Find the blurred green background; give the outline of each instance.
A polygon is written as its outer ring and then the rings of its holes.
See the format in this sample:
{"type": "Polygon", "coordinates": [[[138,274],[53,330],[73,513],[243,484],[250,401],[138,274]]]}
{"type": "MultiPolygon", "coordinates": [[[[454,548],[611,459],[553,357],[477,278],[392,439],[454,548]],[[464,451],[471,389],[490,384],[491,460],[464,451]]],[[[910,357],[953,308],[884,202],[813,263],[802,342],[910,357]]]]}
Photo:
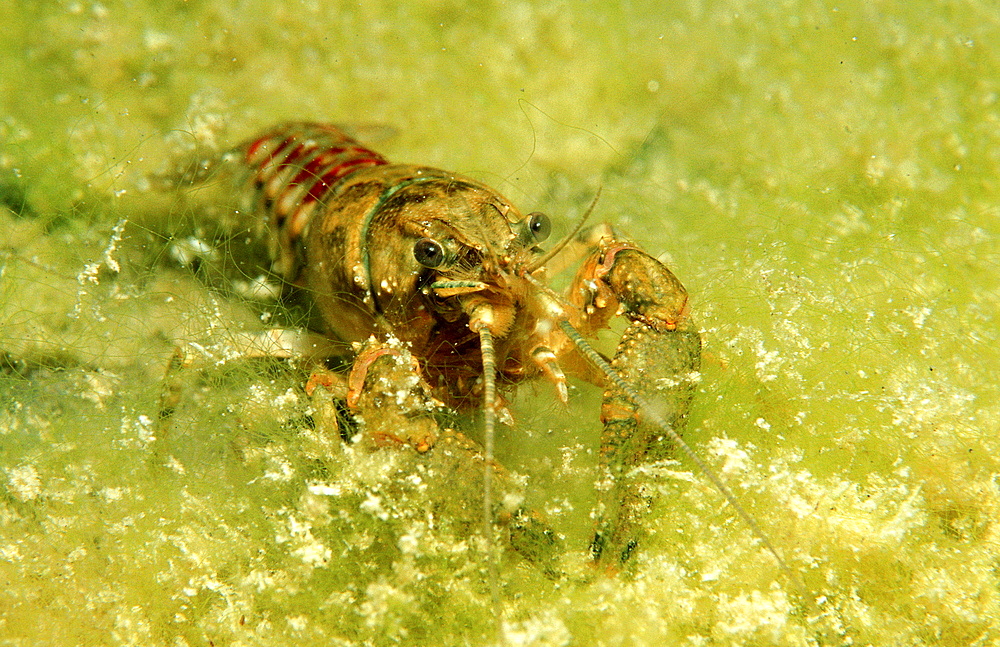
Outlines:
{"type": "Polygon", "coordinates": [[[0,645],[345,645],[498,643],[481,544],[467,529],[478,510],[475,482],[438,484],[410,456],[342,451],[339,440],[301,423],[308,410],[299,372],[278,363],[235,363],[193,378],[174,432],[152,442],[166,360],[177,343],[219,344],[237,333],[264,329],[259,308],[209,289],[176,261],[204,206],[146,185],[199,150],[226,147],[281,119],[389,125],[399,134],[376,144],[391,159],[443,167],[485,180],[527,211],[544,209],[565,232],[602,186],[596,213],[669,264],[689,289],[705,343],[704,372],[686,436],[753,513],[803,582],[790,582],[719,495],[684,462],[649,474],[649,487],[662,493],[649,519],[649,536],[626,574],[588,574],[584,565],[600,394],[580,385],[566,411],[545,385],[524,387],[515,425],[501,438],[500,457],[522,476],[531,500],[566,537],[564,559],[576,576],[553,582],[509,551],[498,562],[504,641],[518,645],[986,645],[1000,643],[998,489],[1000,213],[1000,20],[991,2],[963,2],[447,2],[12,2],[0,3],[0,242],[0,645]],[[427,515],[429,507],[453,505],[455,517],[427,515]]]}

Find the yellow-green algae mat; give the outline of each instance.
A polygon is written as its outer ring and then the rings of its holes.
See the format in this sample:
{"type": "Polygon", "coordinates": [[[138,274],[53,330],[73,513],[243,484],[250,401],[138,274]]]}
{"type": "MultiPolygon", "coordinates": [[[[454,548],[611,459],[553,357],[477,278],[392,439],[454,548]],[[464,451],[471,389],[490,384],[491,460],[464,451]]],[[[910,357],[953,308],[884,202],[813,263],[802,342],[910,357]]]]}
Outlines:
{"type": "Polygon", "coordinates": [[[5,34],[0,51],[0,645],[699,645],[990,645],[1000,642],[997,563],[1000,270],[1000,75],[997,15],[989,2],[818,3],[457,3],[67,2],[0,5],[5,34]],[[599,398],[581,384],[564,410],[545,386],[525,388],[499,449],[502,460],[520,475],[531,504],[564,536],[562,559],[575,575],[555,582],[500,545],[496,569],[503,624],[498,634],[478,524],[477,481],[440,483],[411,454],[351,451],[311,422],[300,370],[277,362],[233,362],[191,375],[170,436],[153,440],[164,369],[175,345],[191,341],[219,353],[236,334],[263,330],[274,308],[214,289],[185,263],[211,235],[198,227],[210,206],[146,190],[143,181],[200,147],[221,146],[287,117],[387,124],[399,132],[379,145],[393,159],[432,164],[480,177],[526,208],[547,210],[565,231],[602,184],[598,214],[663,258],[687,285],[705,341],[704,372],[686,436],[766,530],[802,583],[788,579],[716,492],[683,461],[647,470],[648,488],[659,493],[642,547],[621,575],[586,572],[599,398]]]}

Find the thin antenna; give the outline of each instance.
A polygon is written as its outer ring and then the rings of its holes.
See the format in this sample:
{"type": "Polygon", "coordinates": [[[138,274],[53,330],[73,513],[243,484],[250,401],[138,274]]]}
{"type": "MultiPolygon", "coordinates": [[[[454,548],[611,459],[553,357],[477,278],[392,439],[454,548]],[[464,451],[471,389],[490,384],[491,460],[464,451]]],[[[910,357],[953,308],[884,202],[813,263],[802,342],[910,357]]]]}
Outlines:
{"type": "Polygon", "coordinates": [[[568,321],[562,320],[558,322],[564,332],[584,355],[598,368],[624,393],[638,406],[648,421],[666,433],[675,445],[679,447],[698,469],[722,494],[776,560],[791,581],[802,588],[801,583],[778,552],[767,535],[755,520],[738,501],[735,495],[681,437],[651,406],[649,402],[625,381],[597,352],[568,321]]]}
{"type": "Polygon", "coordinates": [[[502,637],[502,610],[500,601],[497,565],[492,543],[493,531],[492,516],[492,477],[494,446],[494,436],[496,420],[495,354],[492,333],[487,325],[481,325],[479,332],[483,368],[484,430],[483,456],[484,462],[483,487],[483,532],[487,547],[487,561],[489,586],[498,632],[502,637]]]}

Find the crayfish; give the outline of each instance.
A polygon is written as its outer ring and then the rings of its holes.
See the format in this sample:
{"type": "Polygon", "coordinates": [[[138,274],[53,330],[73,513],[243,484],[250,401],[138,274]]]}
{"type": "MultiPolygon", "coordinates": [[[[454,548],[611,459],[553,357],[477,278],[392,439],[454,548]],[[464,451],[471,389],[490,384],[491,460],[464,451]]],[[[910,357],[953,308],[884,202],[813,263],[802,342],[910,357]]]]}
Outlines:
{"type": "MultiPolygon", "coordinates": [[[[593,560],[616,569],[631,557],[642,535],[641,517],[647,502],[629,474],[636,467],[665,457],[678,448],[688,455],[772,549],[764,534],[738,504],[730,491],[698,458],[679,436],[700,374],[701,338],[690,314],[686,289],[666,266],[604,225],[585,227],[582,220],[573,232],[546,252],[542,247],[552,225],[542,213],[524,214],[496,191],[473,179],[429,167],[391,163],[332,125],[295,123],[278,126],[231,150],[215,163],[234,177],[243,199],[238,211],[242,226],[267,245],[272,271],[290,288],[306,294],[320,314],[317,330],[300,334],[272,330],[267,337],[272,354],[347,357],[347,376],[318,371],[307,390],[340,393],[350,414],[370,421],[366,431],[377,443],[407,445],[424,454],[437,451],[443,440],[433,412],[482,410],[484,437],[482,450],[448,437],[449,446],[461,446],[483,463],[483,518],[488,525],[504,513],[490,495],[494,474],[493,435],[507,395],[520,383],[541,378],[551,383],[560,400],[568,401],[568,375],[604,388],[596,522],[589,550],[593,560]],[[587,343],[617,315],[628,322],[610,361],[587,343]],[[549,272],[577,266],[569,287],[560,294],[546,285],[549,272]]],[[[530,515],[507,511],[521,531],[532,524],[530,515]]]]}

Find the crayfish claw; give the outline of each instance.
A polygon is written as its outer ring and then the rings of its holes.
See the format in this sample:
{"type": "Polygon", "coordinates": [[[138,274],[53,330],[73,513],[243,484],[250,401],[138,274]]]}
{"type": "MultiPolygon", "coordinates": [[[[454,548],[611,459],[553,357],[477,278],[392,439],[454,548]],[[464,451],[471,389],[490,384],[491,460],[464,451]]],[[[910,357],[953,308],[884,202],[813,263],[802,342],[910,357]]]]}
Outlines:
{"type": "Polygon", "coordinates": [[[436,416],[444,405],[432,396],[431,389],[420,373],[419,364],[405,344],[394,338],[381,342],[373,337],[364,343],[357,356],[348,378],[347,405],[361,425],[362,437],[377,446],[392,445],[408,445],[419,453],[426,453],[433,447],[439,434],[439,426],[436,416]]]}
{"type": "Polygon", "coordinates": [[[611,366],[644,402],[651,403],[661,424],[649,423],[636,400],[614,386],[605,391],[602,406],[603,431],[600,456],[602,479],[599,489],[599,522],[591,548],[592,557],[601,560],[613,559],[621,565],[628,560],[638,544],[642,527],[641,520],[651,502],[635,472],[635,467],[670,456],[675,446],[668,436],[670,430],[678,434],[682,429],[700,374],[701,343],[699,334],[693,330],[660,330],[642,320],[635,320],[627,326],[611,366]],[[660,427],[665,422],[669,430],[660,427]]]}

